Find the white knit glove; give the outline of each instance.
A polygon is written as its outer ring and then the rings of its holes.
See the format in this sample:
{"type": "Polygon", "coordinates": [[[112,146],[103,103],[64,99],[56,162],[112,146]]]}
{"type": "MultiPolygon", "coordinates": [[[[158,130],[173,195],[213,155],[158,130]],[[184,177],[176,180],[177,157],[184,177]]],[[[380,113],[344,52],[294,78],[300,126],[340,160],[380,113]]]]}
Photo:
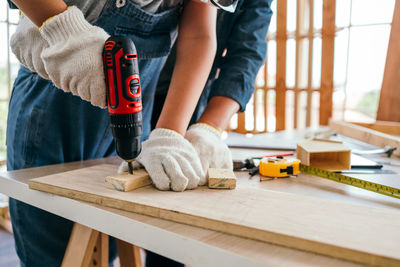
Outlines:
{"type": "MultiPolygon", "coordinates": [[[[200,179],[205,179],[205,174],[202,170],[200,161],[194,148],[183,136],[176,132],[168,129],[159,128],[152,131],[148,140],[142,143],[142,151],[133,164],[135,169],[143,165],[152,180],[154,185],[160,190],[184,191],[186,189],[193,189],[198,186],[200,179]]],[[[123,162],[119,168],[119,172],[128,171],[127,163],[123,162]]]]}
{"type": "Polygon", "coordinates": [[[103,67],[102,52],[105,41],[109,36],[102,28],[92,25],[86,21],[81,11],[77,7],[73,6],[63,12],[45,22],[41,28],[41,34],[45,40],[49,43],[49,47],[44,49],[41,55],[46,70],[52,82],[59,88],[66,92],[70,92],[74,95],[80,96],[81,98],[90,102],[94,105],[104,108],[106,107],[106,89],[104,72],[103,67]]]}
{"type": "MultiPolygon", "coordinates": [[[[207,173],[209,168],[224,168],[232,170],[233,168],[232,156],[230,151],[227,145],[222,141],[220,133],[214,128],[206,124],[202,123],[198,123],[191,126],[186,133],[185,137],[193,146],[197,152],[199,156],[202,166],[203,172],[207,173]]],[[[206,183],[206,179],[200,181],[200,185],[204,185],[206,183]]]]}
{"type": "Polygon", "coordinates": [[[42,50],[48,46],[47,41],[40,36],[39,28],[29,20],[29,18],[23,15],[20,18],[19,23],[15,32],[11,37],[10,42],[11,49],[12,51],[20,62],[23,65],[33,72],[38,73],[42,78],[49,79],[47,72],[45,70],[41,56],[42,50]]]}

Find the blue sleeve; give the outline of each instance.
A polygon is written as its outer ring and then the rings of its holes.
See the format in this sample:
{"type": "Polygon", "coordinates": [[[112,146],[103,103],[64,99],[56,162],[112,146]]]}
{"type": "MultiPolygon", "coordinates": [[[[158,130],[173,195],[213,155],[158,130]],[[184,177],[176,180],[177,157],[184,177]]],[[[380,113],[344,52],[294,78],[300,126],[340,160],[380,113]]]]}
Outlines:
{"type": "Polygon", "coordinates": [[[220,70],[219,76],[213,84],[210,93],[209,98],[216,96],[225,96],[231,98],[240,104],[240,108],[239,112],[243,112],[254,90],[254,84],[258,72],[265,60],[267,43],[266,38],[272,14],[271,5],[272,0],[244,0],[241,8],[238,12],[233,23],[233,27],[226,45],[227,53],[223,58],[219,66],[220,70]]]}
{"type": "Polygon", "coordinates": [[[18,9],[18,8],[11,0],[7,0],[8,3],[10,8],[13,9],[18,9]]]}

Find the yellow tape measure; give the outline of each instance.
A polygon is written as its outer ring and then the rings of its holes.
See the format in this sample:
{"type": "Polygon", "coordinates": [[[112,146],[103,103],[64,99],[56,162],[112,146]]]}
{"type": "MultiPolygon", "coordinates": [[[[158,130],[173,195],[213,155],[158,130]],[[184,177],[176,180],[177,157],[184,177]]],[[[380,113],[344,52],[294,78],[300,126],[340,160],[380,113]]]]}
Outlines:
{"type": "Polygon", "coordinates": [[[274,158],[264,158],[260,161],[259,166],[259,172],[261,176],[278,178],[291,176],[300,173],[299,167],[300,163],[300,160],[296,159],[281,158],[277,158],[273,157],[274,158]]]}
{"type": "Polygon", "coordinates": [[[400,199],[400,189],[376,183],[371,182],[356,178],[337,173],[328,171],[314,167],[308,166],[300,163],[300,170],[301,172],[317,176],[345,184],[357,187],[363,189],[400,199]]]}

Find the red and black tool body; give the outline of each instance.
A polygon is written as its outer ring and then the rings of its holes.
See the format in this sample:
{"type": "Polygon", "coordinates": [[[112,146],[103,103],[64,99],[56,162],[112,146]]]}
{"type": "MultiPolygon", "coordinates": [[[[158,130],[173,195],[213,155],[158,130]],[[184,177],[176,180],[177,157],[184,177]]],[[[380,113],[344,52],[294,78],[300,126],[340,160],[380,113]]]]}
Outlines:
{"type": "Polygon", "coordinates": [[[104,71],[106,80],[108,109],[110,116],[110,124],[116,147],[117,154],[124,160],[129,163],[133,160],[140,154],[141,150],[142,120],[142,109],[141,88],[139,76],[138,58],[135,46],[132,40],[126,37],[120,36],[111,36],[106,41],[103,51],[104,71]]]}

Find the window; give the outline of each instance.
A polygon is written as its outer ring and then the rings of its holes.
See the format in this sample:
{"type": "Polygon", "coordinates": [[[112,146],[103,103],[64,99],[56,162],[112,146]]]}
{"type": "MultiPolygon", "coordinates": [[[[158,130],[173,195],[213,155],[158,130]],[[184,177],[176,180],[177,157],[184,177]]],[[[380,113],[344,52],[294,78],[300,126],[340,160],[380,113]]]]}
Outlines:
{"type": "Polygon", "coordinates": [[[277,63],[279,45],[286,44],[286,52],[282,55],[286,57],[285,72],[285,85],[278,90],[284,91],[283,96],[286,103],[284,110],[285,129],[301,128],[319,125],[320,98],[321,88],[322,45],[324,36],[323,25],[323,5],[331,5],[335,14],[334,37],[333,64],[333,98],[332,118],[366,122],[375,120],[384,69],[395,0],[375,1],[367,0],[280,0],[272,2],[272,9],[274,13],[267,38],[268,42],[266,65],[260,71],[256,81],[256,91],[249,103],[244,115],[235,116],[230,125],[232,129],[242,133],[272,132],[276,130],[280,119],[277,115],[277,63]],[[285,21],[277,17],[277,8],[286,8],[286,31],[277,38],[277,20],[285,21]]]}

